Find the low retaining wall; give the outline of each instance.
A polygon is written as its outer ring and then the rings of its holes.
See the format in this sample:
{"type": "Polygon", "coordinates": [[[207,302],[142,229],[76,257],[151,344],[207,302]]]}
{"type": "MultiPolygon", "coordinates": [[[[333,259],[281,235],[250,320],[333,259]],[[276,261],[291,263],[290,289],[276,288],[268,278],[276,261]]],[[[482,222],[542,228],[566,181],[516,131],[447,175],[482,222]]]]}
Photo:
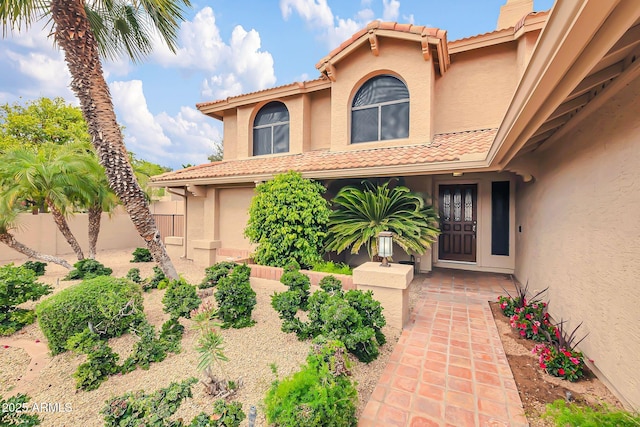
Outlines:
{"type": "MultiPolygon", "coordinates": [[[[351,275],[335,274],[305,270],[301,270],[299,271],[309,277],[312,286],[318,286],[321,279],[327,276],[332,275],[342,282],[342,288],[345,290],[355,290],[356,288],[353,283],[353,279],[351,275]]],[[[280,280],[284,270],[283,268],[259,265],[255,264],[248,264],[251,269],[251,277],[273,280],[280,280]]]]}

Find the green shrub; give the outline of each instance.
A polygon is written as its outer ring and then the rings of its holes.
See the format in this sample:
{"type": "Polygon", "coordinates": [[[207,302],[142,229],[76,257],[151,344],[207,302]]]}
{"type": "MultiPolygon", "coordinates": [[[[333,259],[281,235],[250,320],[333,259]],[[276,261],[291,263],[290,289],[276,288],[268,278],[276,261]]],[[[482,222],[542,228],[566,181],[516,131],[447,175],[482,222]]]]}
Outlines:
{"type": "Polygon", "coordinates": [[[79,366],[73,376],[76,380],[76,388],[86,390],[93,390],[98,388],[102,382],[106,381],[110,375],[120,372],[120,368],[117,363],[119,358],[118,354],[113,351],[105,340],[101,339],[99,335],[91,331],[87,328],[83,332],[73,335],[67,342],[67,349],[79,353],[87,354],[87,361],[79,366]]]}
{"type": "Polygon", "coordinates": [[[134,263],[143,262],[152,262],[153,258],[149,250],[150,249],[144,248],[139,247],[134,250],[132,254],[133,258],[130,262],[136,262],[134,263]]]}
{"type": "Polygon", "coordinates": [[[184,330],[184,326],[181,325],[178,320],[173,318],[168,320],[162,325],[159,337],[160,342],[161,342],[167,352],[178,353],[181,351],[181,341],[183,336],[184,330]]]}
{"type": "Polygon", "coordinates": [[[280,281],[282,283],[289,288],[289,291],[298,293],[300,298],[300,308],[304,310],[307,308],[308,299],[309,297],[310,281],[309,277],[296,270],[287,270],[282,275],[280,281]]]}
{"type": "Polygon", "coordinates": [[[337,274],[352,275],[352,269],[347,264],[341,263],[335,263],[332,261],[322,261],[313,265],[312,271],[323,272],[333,274],[337,274]]]}
{"type": "Polygon", "coordinates": [[[230,272],[236,265],[235,263],[227,261],[223,261],[215,264],[205,269],[205,277],[202,282],[199,286],[200,289],[215,287],[218,283],[221,278],[227,276],[230,272]]]}
{"type": "Polygon", "coordinates": [[[124,362],[122,369],[124,373],[134,371],[137,366],[147,371],[152,363],[163,361],[167,355],[166,346],[160,340],[156,338],[156,332],[155,327],[146,321],[144,321],[132,331],[138,338],[134,345],[131,355],[124,362]]]}
{"type": "Polygon", "coordinates": [[[238,402],[234,402],[228,403],[221,399],[219,399],[214,402],[213,409],[214,416],[208,415],[204,412],[195,417],[189,425],[189,427],[238,427],[242,421],[246,418],[246,414],[242,410],[242,404],[238,402]]]}
{"type": "Polygon", "coordinates": [[[49,285],[45,285],[36,281],[36,273],[32,270],[23,266],[15,267],[12,263],[4,266],[0,267],[0,336],[12,334],[26,325],[32,323],[35,319],[35,315],[33,311],[15,307],[18,305],[28,301],[35,301],[44,295],[50,294],[53,290],[49,285]]]}
{"type": "Polygon", "coordinates": [[[157,289],[155,288],[161,289],[165,288],[169,283],[169,279],[165,275],[163,271],[159,267],[155,266],[153,268],[153,275],[149,278],[143,282],[142,288],[146,291],[152,289],[157,289]]]}
{"type": "Polygon", "coordinates": [[[112,269],[105,266],[99,262],[93,259],[84,259],[74,263],[74,269],[69,272],[64,278],[63,280],[91,279],[100,276],[110,276],[112,273],[112,269]]]}
{"type": "Polygon", "coordinates": [[[18,395],[10,397],[5,401],[0,394],[0,426],[10,426],[31,427],[39,425],[41,422],[38,415],[29,413],[23,409],[28,406],[30,398],[24,394],[18,394],[18,395]]]}
{"type": "Polygon", "coordinates": [[[363,326],[373,328],[378,345],[383,345],[386,343],[386,339],[382,331],[382,327],[386,325],[386,320],[382,313],[383,309],[379,301],[373,299],[373,292],[371,291],[364,292],[357,290],[349,290],[344,295],[345,300],[349,302],[350,306],[354,308],[361,317],[363,326]]]}
{"type": "Polygon", "coordinates": [[[341,281],[334,276],[330,275],[322,278],[319,282],[319,286],[323,291],[331,293],[341,291],[342,287],[341,281]]]}
{"type": "Polygon", "coordinates": [[[75,334],[83,331],[90,324],[93,329],[106,337],[118,336],[126,332],[132,324],[137,324],[144,318],[141,291],[139,286],[126,279],[107,277],[97,277],[82,282],[64,290],[42,302],[37,306],[36,310],[40,327],[47,338],[51,352],[55,355],[64,351],[67,340],[75,334]]]}
{"type": "Polygon", "coordinates": [[[170,314],[172,318],[176,319],[180,317],[190,318],[191,311],[199,307],[201,303],[201,299],[197,295],[197,291],[195,286],[191,285],[181,278],[170,282],[162,301],[164,305],[164,311],[170,314]]]}
{"type": "Polygon", "coordinates": [[[244,233],[252,243],[259,244],[253,257],[258,264],[281,267],[294,260],[304,267],[309,267],[322,260],[320,254],[324,252],[324,246],[330,209],[327,202],[322,196],[326,189],[320,184],[301,177],[300,173],[290,172],[276,175],[274,179],[258,185],[256,189],[256,195],[252,200],[249,211],[249,219],[244,233]]]}
{"type": "Polygon", "coordinates": [[[127,273],[125,277],[133,282],[138,284],[142,282],[142,279],[140,275],[140,269],[138,268],[131,268],[127,273]]]}
{"type": "Polygon", "coordinates": [[[179,408],[184,399],[192,396],[191,387],[199,381],[195,378],[190,378],[178,383],[172,383],[167,387],[148,394],[142,390],[135,392],[129,392],[121,396],[114,397],[106,401],[106,404],[101,411],[104,416],[105,426],[110,427],[135,426],[176,427],[183,424],[168,420],[179,408]]]}
{"type": "Polygon", "coordinates": [[[221,279],[218,284],[217,289],[214,295],[218,305],[218,317],[223,323],[222,328],[241,328],[251,326],[256,323],[251,318],[252,311],[256,304],[256,294],[251,287],[249,278],[250,276],[250,268],[246,265],[237,265],[229,275],[221,279]]]}
{"type": "Polygon", "coordinates": [[[45,274],[47,263],[38,261],[32,261],[28,260],[22,264],[22,266],[31,270],[35,272],[37,276],[41,276],[45,274]]]}
{"type": "Polygon", "coordinates": [[[588,406],[584,406],[573,403],[569,404],[564,400],[560,399],[555,401],[551,404],[547,404],[546,412],[543,414],[543,418],[552,420],[557,427],[635,427],[640,425],[640,414],[634,414],[621,410],[614,410],[603,406],[594,409],[588,406]]]}
{"type": "Polygon", "coordinates": [[[344,345],[338,341],[329,341],[322,344],[315,344],[311,353],[307,358],[307,363],[301,367],[300,371],[282,380],[273,383],[265,398],[265,409],[267,421],[271,424],[283,427],[297,427],[301,426],[310,427],[333,427],[356,426],[357,422],[356,415],[357,391],[350,379],[349,364],[344,345]]]}

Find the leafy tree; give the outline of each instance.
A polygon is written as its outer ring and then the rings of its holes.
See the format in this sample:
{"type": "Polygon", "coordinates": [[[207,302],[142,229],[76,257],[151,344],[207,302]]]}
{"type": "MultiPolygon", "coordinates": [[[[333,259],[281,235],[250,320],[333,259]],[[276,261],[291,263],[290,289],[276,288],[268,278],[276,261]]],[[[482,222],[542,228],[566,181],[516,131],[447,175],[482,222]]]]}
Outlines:
{"type": "Polygon", "coordinates": [[[136,157],[134,153],[129,153],[131,163],[136,177],[139,183],[145,192],[145,195],[148,201],[154,200],[156,198],[164,195],[164,188],[153,188],[148,185],[151,177],[160,174],[171,171],[171,168],[159,165],[136,157]]]}
{"type": "Polygon", "coordinates": [[[145,241],[154,258],[169,278],[178,280],[178,275],[166,251],[143,191],[137,181],[127,155],[122,133],[117,123],[109,89],[102,71],[101,57],[116,58],[124,53],[135,61],[150,53],[154,45],[152,35],[157,34],[174,52],[180,22],[184,19],[183,8],[190,6],[189,0],[149,0],[144,2],[63,0],[32,1],[6,0],[0,8],[0,20],[3,26],[3,34],[42,19],[52,24],[51,32],[57,45],[62,49],[72,78],[71,87],[78,98],[90,135],[101,165],[105,168],[109,184],[124,205],[140,235],[145,241]]]}
{"type": "Polygon", "coordinates": [[[0,151],[26,145],[37,145],[49,142],[60,144],[83,142],[89,143],[90,139],[85,121],[79,108],[66,103],[62,98],[40,98],[36,100],[28,101],[23,104],[19,103],[0,105],[0,151]]]}
{"type": "Polygon", "coordinates": [[[221,140],[216,140],[218,141],[214,141],[213,152],[212,154],[208,156],[208,161],[213,162],[222,161],[224,156],[223,143],[221,140]]]}
{"type": "Polygon", "coordinates": [[[329,232],[327,250],[335,251],[339,253],[350,247],[352,254],[357,254],[362,246],[365,246],[371,259],[377,254],[377,236],[382,231],[389,231],[393,233],[393,241],[406,251],[423,254],[439,236],[438,217],[432,206],[427,206],[422,197],[403,186],[389,187],[389,182],[376,186],[366,182],[364,189],[348,186],[341,189],[332,201],[337,209],[331,212],[329,220],[329,232]]]}
{"type": "Polygon", "coordinates": [[[298,172],[288,172],[274,177],[274,179],[256,186],[256,194],[251,203],[248,224],[244,232],[252,243],[259,244],[253,259],[259,264],[282,267],[294,260],[303,267],[311,267],[320,260],[323,251],[329,216],[328,202],[321,196],[326,189],[320,184],[304,178],[298,172]]]}

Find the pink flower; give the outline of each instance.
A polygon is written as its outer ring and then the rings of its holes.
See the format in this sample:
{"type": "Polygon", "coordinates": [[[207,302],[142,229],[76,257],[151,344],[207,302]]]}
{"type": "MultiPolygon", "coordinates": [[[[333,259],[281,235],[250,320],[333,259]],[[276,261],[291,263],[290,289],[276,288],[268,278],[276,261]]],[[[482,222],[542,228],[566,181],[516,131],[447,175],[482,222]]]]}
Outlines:
{"type": "Polygon", "coordinates": [[[532,303],[532,308],[535,309],[539,308],[538,307],[538,304],[534,303],[533,305],[532,303]]]}
{"type": "Polygon", "coordinates": [[[532,320],[533,316],[531,315],[533,314],[527,313],[525,316],[526,319],[531,320],[532,320]]]}
{"type": "Polygon", "coordinates": [[[525,330],[520,330],[520,335],[524,337],[526,334],[525,330]]]}
{"type": "Polygon", "coordinates": [[[579,359],[578,359],[574,357],[570,357],[570,361],[576,365],[579,365],[580,362],[579,359]]]}

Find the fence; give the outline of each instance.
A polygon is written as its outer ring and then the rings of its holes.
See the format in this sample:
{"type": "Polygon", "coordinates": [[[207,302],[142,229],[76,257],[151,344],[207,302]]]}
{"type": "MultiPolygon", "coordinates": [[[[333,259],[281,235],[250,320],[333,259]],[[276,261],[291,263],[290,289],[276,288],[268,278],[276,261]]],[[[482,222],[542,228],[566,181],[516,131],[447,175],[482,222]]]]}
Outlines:
{"type": "Polygon", "coordinates": [[[184,229],[184,215],[174,214],[153,214],[154,219],[158,228],[163,241],[165,237],[169,236],[184,237],[183,233],[184,229]]]}

